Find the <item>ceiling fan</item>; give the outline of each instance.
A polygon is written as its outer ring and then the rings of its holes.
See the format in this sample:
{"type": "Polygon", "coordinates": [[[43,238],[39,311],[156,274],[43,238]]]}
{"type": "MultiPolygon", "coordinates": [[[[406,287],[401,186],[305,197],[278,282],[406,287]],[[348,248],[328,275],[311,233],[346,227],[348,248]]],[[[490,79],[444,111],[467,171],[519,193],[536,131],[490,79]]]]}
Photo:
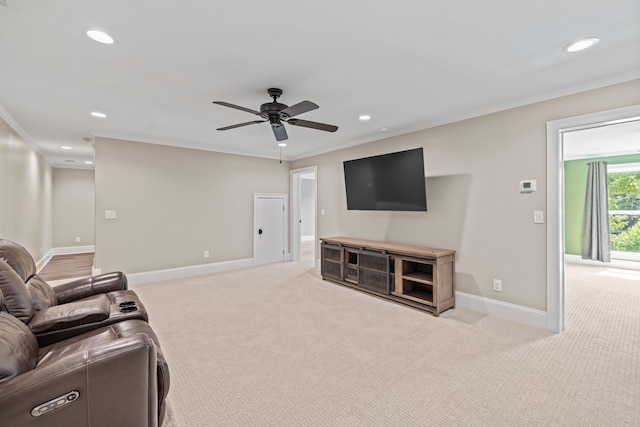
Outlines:
{"type": "Polygon", "coordinates": [[[285,128],[284,123],[295,126],[303,127],[331,132],[335,132],[338,128],[337,126],[293,118],[296,116],[319,108],[318,104],[308,101],[303,101],[294,105],[290,106],[277,102],[277,99],[282,95],[283,91],[277,88],[271,88],[266,92],[273,98],[273,102],[264,103],[260,107],[260,111],[258,111],[221,101],[213,101],[213,103],[251,113],[263,118],[265,120],[256,120],[223,127],[216,129],[222,131],[255,124],[269,122],[277,141],[287,140],[288,136],[285,128]]]}

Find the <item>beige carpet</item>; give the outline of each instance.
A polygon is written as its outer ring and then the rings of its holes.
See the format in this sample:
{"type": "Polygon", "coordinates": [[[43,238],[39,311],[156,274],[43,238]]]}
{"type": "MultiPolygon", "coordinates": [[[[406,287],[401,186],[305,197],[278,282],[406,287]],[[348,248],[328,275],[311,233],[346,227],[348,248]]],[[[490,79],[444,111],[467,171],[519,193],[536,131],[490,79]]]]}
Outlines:
{"type": "Polygon", "coordinates": [[[640,281],[608,277],[606,290],[588,267],[576,267],[575,279],[567,279],[567,330],[560,335],[461,309],[448,310],[439,318],[320,280],[318,272],[302,263],[285,263],[188,279],[134,286],[148,309],[170,365],[172,381],[164,427],[231,426],[640,426],[640,281]]]}

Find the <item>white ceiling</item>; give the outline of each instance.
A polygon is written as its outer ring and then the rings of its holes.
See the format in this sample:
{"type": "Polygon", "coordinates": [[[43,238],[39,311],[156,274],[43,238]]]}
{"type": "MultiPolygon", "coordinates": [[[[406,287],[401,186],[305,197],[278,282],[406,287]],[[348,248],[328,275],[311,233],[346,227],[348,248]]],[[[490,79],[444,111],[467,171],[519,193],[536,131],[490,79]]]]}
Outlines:
{"type": "Polygon", "coordinates": [[[297,118],[338,125],[337,133],[287,126],[289,140],[281,155],[286,159],[295,159],[508,108],[640,77],[640,2],[636,0],[550,0],[530,1],[496,0],[485,2],[456,0],[440,1],[397,0],[392,2],[348,1],[232,1],[191,0],[183,2],[164,0],[57,0],[3,0],[0,5],[0,114],[56,167],[86,167],[83,162],[93,159],[93,146],[84,140],[100,136],[273,158],[280,154],[268,123],[221,132],[215,128],[256,119],[252,114],[212,104],[217,99],[253,109],[270,100],[265,90],[273,86],[285,90],[279,101],[289,105],[308,99],[321,107],[297,118]],[[602,41],[590,50],[572,54],[562,51],[568,43],[591,35],[602,41]],[[101,45],[84,36],[86,29],[107,30],[117,41],[112,45],[101,45]],[[92,118],[88,112],[96,110],[107,113],[107,119],[92,118]],[[364,112],[373,117],[365,123],[357,119],[364,112]]]}
{"type": "Polygon", "coordinates": [[[603,124],[595,127],[570,131],[563,134],[563,160],[569,160],[588,158],[605,157],[619,155],[637,154],[640,153],[640,116],[634,119],[620,123],[603,124]]]}

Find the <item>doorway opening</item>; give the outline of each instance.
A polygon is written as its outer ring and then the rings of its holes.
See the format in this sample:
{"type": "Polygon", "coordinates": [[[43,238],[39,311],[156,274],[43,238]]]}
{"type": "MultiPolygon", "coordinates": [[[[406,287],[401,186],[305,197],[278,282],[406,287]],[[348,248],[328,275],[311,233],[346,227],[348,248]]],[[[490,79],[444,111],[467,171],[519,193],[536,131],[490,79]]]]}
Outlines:
{"type": "Polygon", "coordinates": [[[301,262],[310,267],[315,267],[317,263],[317,189],[317,166],[310,167],[292,170],[290,175],[292,202],[292,260],[301,262]]]}
{"type": "Polygon", "coordinates": [[[547,123],[547,205],[548,216],[547,237],[547,325],[549,330],[561,333],[565,326],[565,307],[564,290],[565,270],[564,266],[566,249],[565,234],[565,170],[564,161],[569,156],[565,142],[566,137],[572,132],[580,130],[601,128],[612,125],[633,122],[640,122],[640,105],[609,111],[553,121],[547,123]]]}

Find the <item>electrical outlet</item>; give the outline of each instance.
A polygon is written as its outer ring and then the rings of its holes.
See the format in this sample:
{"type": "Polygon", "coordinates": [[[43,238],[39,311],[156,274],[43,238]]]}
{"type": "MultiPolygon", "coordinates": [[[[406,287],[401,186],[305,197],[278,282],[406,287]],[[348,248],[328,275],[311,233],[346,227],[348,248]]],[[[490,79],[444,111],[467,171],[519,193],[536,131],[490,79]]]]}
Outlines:
{"type": "Polygon", "coordinates": [[[76,237],[75,240],[76,244],[77,243],[81,242],[81,238],[80,237],[76,237]]]}
{"type": "Polygon", "coordinates": [[[203,256],[205,258],[209,258],[209,251],[207,250],[205,250],[203,256]]]}
{"type": "Polygon", "coordinates": [[[493,290],[498,292],[502,292],[502,281],[498,279],[494,279],[493,282],[493,290]]]}

